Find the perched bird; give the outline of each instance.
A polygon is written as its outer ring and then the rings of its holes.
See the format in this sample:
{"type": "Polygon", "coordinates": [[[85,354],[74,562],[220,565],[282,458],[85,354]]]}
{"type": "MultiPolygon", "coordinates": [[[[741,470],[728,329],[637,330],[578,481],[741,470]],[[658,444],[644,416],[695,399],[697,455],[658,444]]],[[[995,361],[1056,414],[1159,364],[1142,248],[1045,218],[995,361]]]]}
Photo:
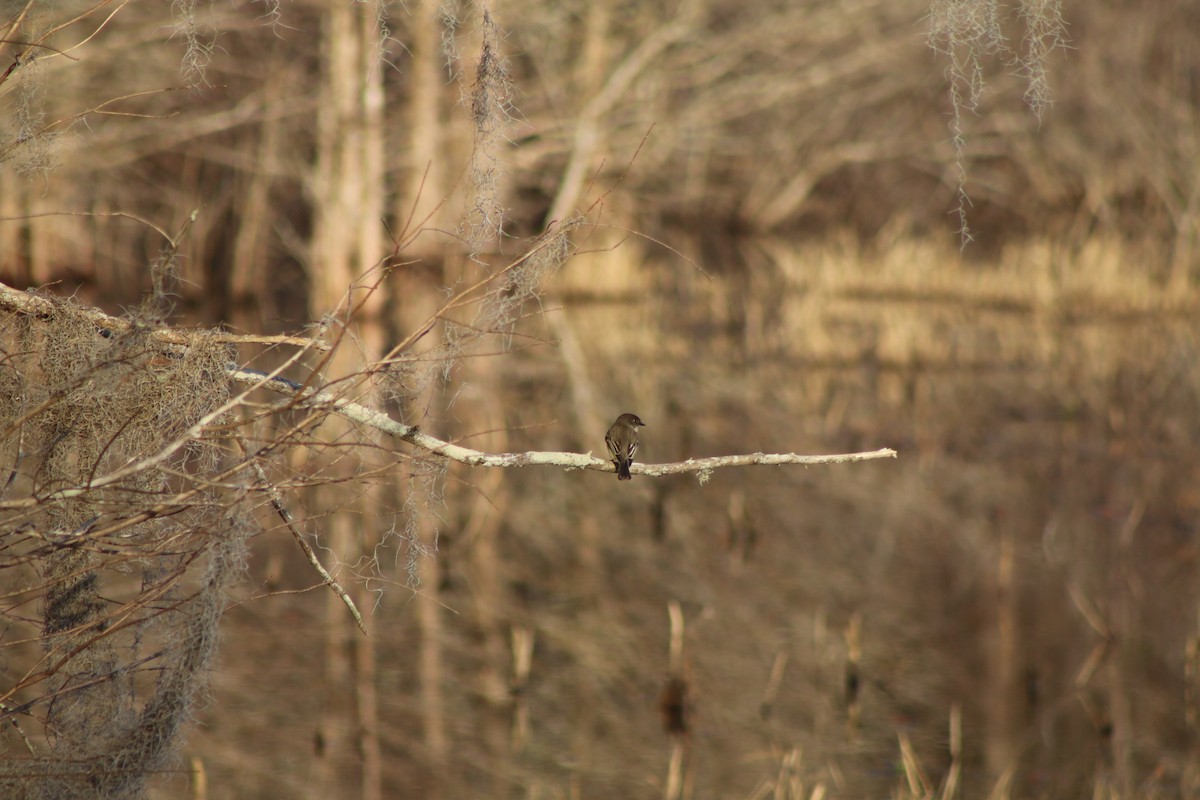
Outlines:
{"type": "Polygon", "coordinates": [[[632,476],[629,469],[638,447],[638,427],[644,427],[645,423],[635,414],[629,413],[622,413],[608,430],[605,437],[606,444],[615,464],[619,480],[630,480],[632,476]]]}

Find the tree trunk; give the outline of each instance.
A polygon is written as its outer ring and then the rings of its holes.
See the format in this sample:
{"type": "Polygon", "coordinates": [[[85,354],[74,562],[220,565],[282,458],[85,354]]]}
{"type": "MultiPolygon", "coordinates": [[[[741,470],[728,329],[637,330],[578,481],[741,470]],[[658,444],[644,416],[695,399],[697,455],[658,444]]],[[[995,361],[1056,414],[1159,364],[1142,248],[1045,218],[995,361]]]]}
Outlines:
{"type": "MultiPolygon", "coordinates": [[[[381,221],[383,216],[382,71],[378,49],[381,38],[377,2],[355,4],[331,3],[325,19],[317,158],[313,183],[314,237],[310,270],[311,277],[310,314],[314,320],[331,313],[351,327],[328,363],[325,377],[334,381],[361,374],[382,356],[384,337],[381,316],[384,298],[378,266],[383,255],[381,221]]],[[[382,797],[381,768],[375,688],[375,652],[372,643],[358,641],[359,634],[341,602],[331,592],[327,606],[326,689],[320,724],[321,756],[314,760],[313,797],[347,796],[344,771],[357,755],[361,797],[371,800],[382,797]],[[354,709],[356,719],[347,719],[346,709],[354,709]]],[[[355,564],[372,552],[376,538],[371,510],[348,508],[335,486],[323,492],[330,544],[340,563],[355,564]]],[[[349,431],[341,417],[332,416],[323,424],[324,433],[334,441],[349,431]]],[[[350,590],[368,620],[371,605],[361,585],[350,590]]],[[[371,402],[370,392],[361,392],[360,402],[371,402]]],[[[359,502],[369,502],[371,495],[367,492],[359,502]]]]}
{"type": "Polygon", "coordinates": [[[410,240],[421,227],[445,229],[449,216],[437,210],[449,189],[445,184],[444,151],[439,145],[448,134],[443,128],[440,99],[445,82],[442,71],[444,60],[441,45],[441,31],[437,15],[438,4],[432,0],[415,0],[407,5],[411,12],[409,46],[411,56],[409,97],[407,123],[410,135],[405,174],[395,211],[397,233],[406,243],[405,252],[423,256],[432,256],[440,251],[442,245],[431,233],[410,240]]]}
{"type": "Polygon", "coordinates": [[[995,589],[995,631],[989,662],[989,680],[991,687],[988,696],[986,712],[988,719],[985,747],[986,769],[992,786],[999,784],[1010,771],[1014,770],[1019,753],[1019,715],[1022,703],[1019,681],[1018,613],[1017,592],[1014,586],[1015,556],[1015,543],[1012,531],[1000,531],[999,553],[995,589]]]}

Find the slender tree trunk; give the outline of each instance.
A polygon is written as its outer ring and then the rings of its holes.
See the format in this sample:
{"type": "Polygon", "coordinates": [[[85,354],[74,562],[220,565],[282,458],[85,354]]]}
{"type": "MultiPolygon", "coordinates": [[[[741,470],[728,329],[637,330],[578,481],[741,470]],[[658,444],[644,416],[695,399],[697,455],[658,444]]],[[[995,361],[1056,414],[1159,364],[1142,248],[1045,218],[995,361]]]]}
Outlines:
{"type": "MultiPolygon", "coordinates": [[[[358,266],[361,274],[381,266],[385,251],[381,225],[385,213],[384,96],[382,80],[384,65],[379,48],[383,34],[379,28],[382,0],[362,4],[356,19],[359,31],[358,76],[361,82],[361,141],[353,142],[357,149],[347,157],[357,162],[362,174],[360,204],[356,220],[358,266]]],[[[377,666],[374,640],[353,631],[356,643],[358,744],[362,759],[363,800],[383,800],[382,754],[379,736],[379,717],[376,687],[377,666]]],[[[367,359],[373,364],[384,357],[386,335],[384,320],[385,295],[381,277],[380,289],[370,296],[359,325],[360,340],[367,359]]],[[[358,539],[359,559],[371,557],[380,536],[378,513],[382,486],[374,486],[361,496],[357,518],[363,528],[358,539]]],[[[374,599],[360,582],[356,587],[356,605],[368,615],[374,599]]],[[[347,630],[354,631],[347,619],[347,630]]]]}
{"type": "Polygon", "coordinates": [[[1131,550],[1146,507],[1145,500],[1137,500],[1126,518],[1117,537],[1115,552],[1109,559],[1108,568],[1111,625],[1115,644],[1107,663],[1107,687],[1111,720],[1111,747],[1114,781],[1121,797],[1134,797],[1135,775],[1133,744],[1137,727],[1131,693],[1129,664],[1136,623],[1135,601],[1130,595],[1129,566],[1135,558],[1131,550]]]}
{"type": "MultiPolygon", "coordinates": [[[[359,374],[382,356],[384,337],[381,317],[384,295],[378,266],[384,252],[381,231],[383,208],[382,68],[378,49],[381,38],[378,3],[347,4],[332,2],[325,18],[317,161],[313,184],[314,214],[311,313],[314,320],[332,312],[351,328],[327,366],[327,377],[336,380],[359,374]]],[[[372,642],[364,642],[340,601],[331,594],[327,605],[326,690],[320,724],[321,757],[314,760],[313,797],[348,796],[344,780],[357,755],[360,793],[367,800],[382,798],[382,777],[375,684],[375,651],[372,642]]],[[[358,564],[372,552],[376,538],[375,515],[370,508],[350,509],[335,486],[322,493],[331,547],[342,564],[358,564]]],[[[324,425],[326,435],[336,440],[349,431],[339,417],[330,417],[324,425]]],[[[371,604],[360,585],[351,590],[368,621],[371,604]]],[[[371,402],[370,392],[360,390],[360,402],[371,402]]],[[[360,502],[370,503],[369,491],[360,502]]]]}
{"type": "MultiPolygon", "coordinates": [[[[504,470],[493,470],[475,477],[476,486],[470,489],[456,484],[454,505],[461,507],[470,504],[470,512],[463,529],[463,538],[469,548],[469,560],[475,620],[483,641],[482,666],[479,672],[477,692],[489,703],[488,712],[482,721],[483,733],[492,762],[493,786],[491,797],[508,796],[509,770],[511,687],[519,683],[510,650],[508,633],[511,620],[506,602],[499,535],[507,511],[508,499],[504,470]]],[[[476,361],[473,367],[472,392],[457,404],[465,430],[486,431],[486,435],[475,440],[481,448],[501,453],[509,449],[499,391],[500,378],[497,359],[485,358],[476,361]]]]}
{"type": "Polygon", "coordinates": [[[611,26],[612,7],[609,3],[597,2],[588,4],[584,18],[583,43],[581,56],[577,64],[575,83],[586,96],[590,96],[599,90],[610,66],[612,45],[611,26]]]}
{"type": "MultiPolygon", "coordinates": [[[[313,191],[315,225],[311,271],[310,317],[318,319],[337,308],[353,279],[352,259],[353,249],[347,229],[335,223],[338,210],[338,143],[352,109],[346,105],[354,95],[351,38],[352,6],[338,8],[332,3],[323,28],[323,70],[318,120],[318,149],[313,191]]],[[[351,674],[344,610],[331,596],[326,603],[326,641],[323,689],[317,748],[310,794],[313,799],[331,796],[344,782],[338,771],[349,755],[346,688],[351,674]]],[[[353,538],[352,520],[344,515],[330,515],[326,532],[329,542],[338,558],[352,561],[351,554],[342,551],[353,538]]],[[[333,507],[337,503],[335,487],[319,492],[319,508],[333,507]]],[[[341,425],[337,418],[330,418],[329,425],[341,425]]]]}
{"type": "MultiPolygon", "coordinates": [[[[447,765],[449,746],[446,722],[445,695],[442,683],[445,662],[443,640],[442,607],[440,600],[440,564],[436,558],[428,557],[422,563],[421,598],[417,605],[417,620],[421,638],[418,665],[419,689],[422,707],[423,736],[427,754],[426,764],[431,778],[422,795],[430,800],[437,800],[445,795],[442,776],[447,765]]],[[[426,514],[419,521],[419,532],[422,546],[432,551],[435,547],[436,529],[430,516],[426,514]]]]}
{"type": "MultiPolygon", "coordinates": [[[[421,488],[426,481],[437,481],[441,478],[419,476],[395,487],[398,496],[411,492],[430,491],[430,497],[413,497],[409,513],[418,514],[415,543],[409,545],[417,550],[415,577],[419,579],[420,593],[415,602],[415,614],[419,638],[416,667],[421,710],[427,784],[421,788],[421,796],[433,800],[442,797],[445,791],[444,776],[448,767],[449,743],[444,686],[445,666],[443,619],[444,608],[440,598],[441,565],[436,557],[438,542],[437,516],[434,509],[422,509],[425,502],[440,502],[435,488],[421,488]]],[[[395,278],[397,296],[405,300],[397,308],[397,320],[401,330],[412,330],[426,321],[438,308],[438,287],[448,282],[441,271],[421,264],[409,264],[398,269],[395,278]]],[[[428,418],[422,416],[434,405],[436,394],[435,380],[421,381],[425,388],[406,398],[405,418],[435,435],[443,435],[436,415],[428,418]]],[[[438,347],[440,332],[436,327],[421,339],[420,346],[433,351],[438,347]]]]}
{"type": "MultiPolygon", "coordinates": [[[[410,80],[407,125],[410,135],[405,179],[398,197],[395,211],[397,232],[407,241],[422,227],[444,229],[448,222],[448,215],[437,208],[444,201],[446,192],[444,148],[439,146],[447,134],[442,123],[441,98],[445,82],[443,68],[444,61],[436,0],[415,0],[407,5],[410,11],[410,80]]],[[[433,235],[425,233],[406,247],[406,252],[430,257],[439,252],[443,244],[433,235]]]]}
{"type": "Polygon", "coordinates": [[[1018,734],[1019,714],[1022,703],[1019,684],[1020,669],[1019,665],[1017,593],[1014,588],[1015,544],[1011,531],[1000,531],[1000,548],[995,587],[995,603],[996,623],[994,641],[989,660],[990,666],[987,714],[988,722],[985,743],[985,755],[987,771],[992,786],[998,784],[1015,765],[1019,752],[1018,734]]]}
{"type": "MultiPolygon", "coordinates": [[[[274,309],[269,307],[271,294],[267,273],[271,230],[275,222],[271,201],[271,190],[274,182],[272,166],[280,156],[282,119],[269,116],[261,122],[253,167],[240,175],[243,185],[239,203],[235,206],[238,222],[230,268],[229,284],[235,324],[245,330],[260,330],[265,319],[276,317],[274,309]]],[[[264,68],[272,90],[283,96],[287,88],[282,67],[281,48],[276,46],[264,68]]]]}

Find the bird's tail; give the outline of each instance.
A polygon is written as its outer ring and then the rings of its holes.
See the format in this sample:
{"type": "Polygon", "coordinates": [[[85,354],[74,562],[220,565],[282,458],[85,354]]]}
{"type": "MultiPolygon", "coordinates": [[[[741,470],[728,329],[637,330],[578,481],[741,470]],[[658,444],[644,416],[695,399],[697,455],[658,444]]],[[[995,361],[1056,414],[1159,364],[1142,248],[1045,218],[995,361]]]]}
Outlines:
{"type": "Polygon", "coordinates": [[[618,480],[630,480],[632,476],[630,472],[630,462],[626,460],[618,460],[617,464],[618,480]]]}

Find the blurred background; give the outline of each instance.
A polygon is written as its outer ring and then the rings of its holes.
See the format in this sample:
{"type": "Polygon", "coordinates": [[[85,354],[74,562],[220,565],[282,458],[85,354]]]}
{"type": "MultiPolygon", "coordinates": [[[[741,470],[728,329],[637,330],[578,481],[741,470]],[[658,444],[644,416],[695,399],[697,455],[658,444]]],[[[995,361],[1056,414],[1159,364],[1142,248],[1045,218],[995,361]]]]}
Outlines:
{"type": "MultiPolygon", "coordinates": [[[[368,453],[325,467],[303,453],[282,456],[293,514],[367,614],[367,640],[266,508],[237,601],[227,610],[208,696],[173,765],[153,781],[151,797],[742,798],[1200,797],[1200,552],[1200,364],[1195,318],[1200,298],[1200,5],[1182,0],[1088,4],[851,0],[843,2],[382,2],[5,3],[0,52],[0,274],[15,288],[39,287],[115,313],[146,306],[176,325],[294,334],[335,311],[351,286],[372,285],[350,327],[354,359],[319,364],[330,380],[404,342],[448,295],[522,258],[547,228],[571,227],[570,259],[535,267],[528,299],[475,327],[469,314],[404,347],[374,401],[398,418],[477,449],[604,451],[604,428],[623,410],[644,418],[641,462],[751,452],[836,453],[894,447],[899,459],[824,467],[751,467],[660,479],[552,469],[475,470],[428,463],[400,446],[394,481],[379,481],[368,453]],[[320,492],[301,487],[311,475],[356,477],[320,492]]],[[[241,360],[264,370],[290,355],[243,348],[241,360]]]]}

